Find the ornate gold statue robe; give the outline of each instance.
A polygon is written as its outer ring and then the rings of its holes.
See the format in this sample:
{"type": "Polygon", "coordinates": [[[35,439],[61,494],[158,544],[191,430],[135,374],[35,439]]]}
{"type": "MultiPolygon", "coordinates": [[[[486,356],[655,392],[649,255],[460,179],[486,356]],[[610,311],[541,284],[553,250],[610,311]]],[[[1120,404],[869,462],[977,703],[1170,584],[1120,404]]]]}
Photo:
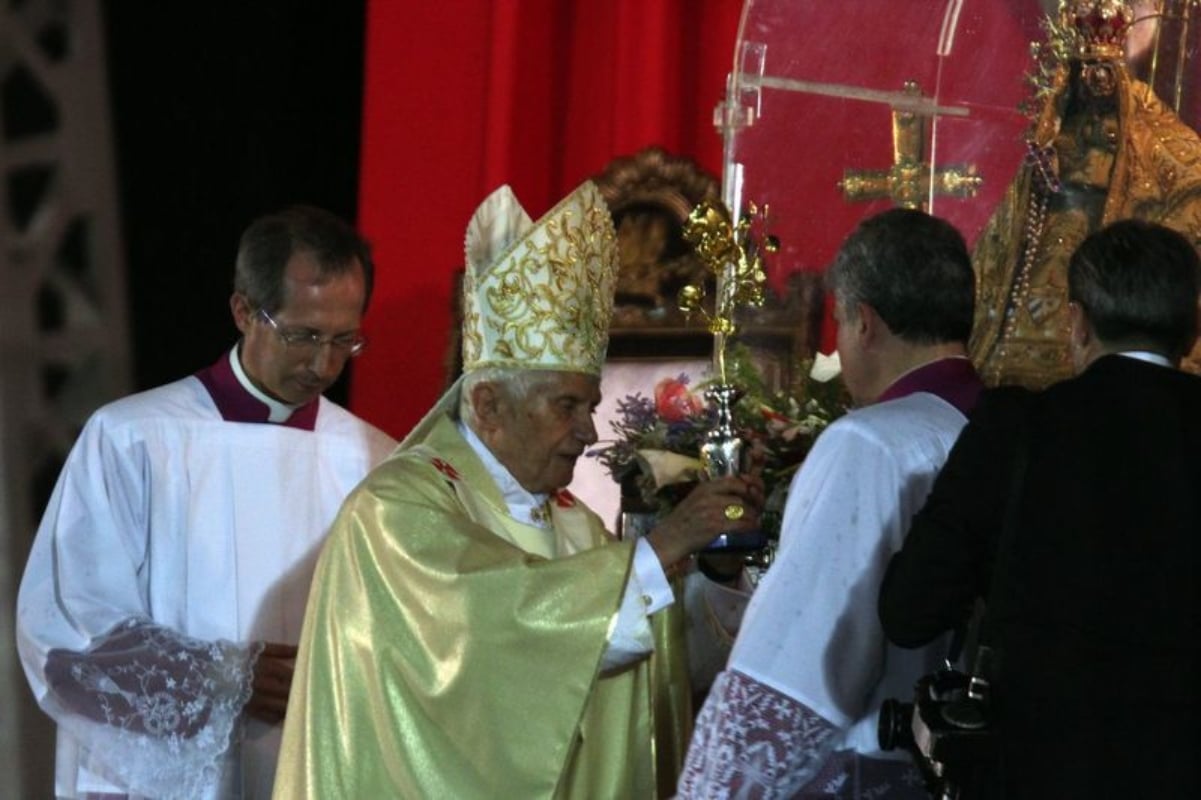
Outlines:
{"type": "Polygon", "coordinates": [[[674,692],[687,698],[687,684],[663,685],[679,652],[674,647],[612,674],[598,675],[598,667],[631,570],[633,543],[613,541],[595,514],[564,490],[550,499],[553,531],[525,525],[510,518],[499,489],[450,419],[442,418],[414,447],[399,450],[364,481],[345,503],[317,567],[303,631],[276,781],[275,798],[642,798],[655,796],[655,750],[652,744],[657,704],[661,727],[688,734],[678,723],[687,704],[667,702],[674,692]]]}
{"type": "Polygon", "coordinates": [[[1113,140],[1112,167],[1103,183],[1104,200],[1098,216],[1065,202],[1052,203],[1042,223],[1034,223],[1034,166],[1023,167],[977,242],[973,260],[977,275],[976,317],[970,351],[981,377],[990,385],[1017,384],[1037,389],[1072,375],[1068,349],[1067,264],[1071,254],[1088,234],[1112,222],[1130,217],[1159,223],[1179,231],[1201,247],[1201,137],[1156,97],[1148,85],[1128,77],[1124,68],[1117,67],[1117,133],[1113,140]],[[1034,236],[1033,252],[1027,253],[1027,240],[1034,236]]]}

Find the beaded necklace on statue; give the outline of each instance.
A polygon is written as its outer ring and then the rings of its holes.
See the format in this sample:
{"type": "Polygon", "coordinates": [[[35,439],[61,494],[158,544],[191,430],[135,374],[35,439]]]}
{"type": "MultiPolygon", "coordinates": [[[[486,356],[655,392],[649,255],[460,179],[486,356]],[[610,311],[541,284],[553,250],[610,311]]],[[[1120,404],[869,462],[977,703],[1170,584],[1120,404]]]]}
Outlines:
{"type": "Polygon", "coordinates": [[[993,365],[993,382],[999,382],[1002,369],[1008,356],[1008,343],[1016,332],[1018,321],[1018,309],[1024,307],[1029,293],[1031,274],[1042,247],[1042,242],[1051,196],[1061,191],[1062,185],[1058,177],[1054,161],[1054,146],[1041,147],[1028,140],[1026,162],[1033,167],[1032,182],[1023,231],[1023,245],[1022,258],[1017,277],[1011,289],[1005,308],[1005,317],[1000,337],[998,356],[993,365]]]}

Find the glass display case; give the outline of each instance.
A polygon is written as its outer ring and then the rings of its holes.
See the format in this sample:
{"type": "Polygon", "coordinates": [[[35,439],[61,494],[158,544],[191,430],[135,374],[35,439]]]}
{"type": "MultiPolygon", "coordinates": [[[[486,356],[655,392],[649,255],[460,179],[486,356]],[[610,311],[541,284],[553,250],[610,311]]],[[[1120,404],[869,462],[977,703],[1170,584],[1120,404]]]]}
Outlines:
{"type": "MultiPolygon", "coordinates": [[[[736,215],[752,204],[766,208],[782,248],[769,265],[768,284],[783,295],[790,274],[824,271],[845,235],[864,217],[899,204],[922,208],[952,221],[972,244],[1028,152],[1024,140],[1030,119],[1022,105],[1031,100],[1032,44],[1046,39],[1042,24],[1056,0],[869,0],[835,4],[813,0],[746,0],[743,10],[725,101],[714,114],[724,140],[723,199],[736,215]]],[[[1159,96],[1196,129],[1199,111],[1196,53],[1201,32],[1201,8],[1196,0],[1139,0],[1127,44],[1131,73],[1153,84],[1159,96]]]]}

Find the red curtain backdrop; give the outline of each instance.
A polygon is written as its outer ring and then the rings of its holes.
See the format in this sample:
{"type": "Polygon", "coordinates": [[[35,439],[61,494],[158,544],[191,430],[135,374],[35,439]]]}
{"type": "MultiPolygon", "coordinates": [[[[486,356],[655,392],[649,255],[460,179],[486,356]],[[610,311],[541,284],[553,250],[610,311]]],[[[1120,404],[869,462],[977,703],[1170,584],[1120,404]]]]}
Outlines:
{"type": "Polygon", "coordinates": [[[453,276],[462,264],[464,227],[477,204],[492,190],[508,182],[535,219],[582,181],[602,171],[611,159],[657,144],[674,154],[692,157],[718,178],[721,172],[721,141],[711,121],[731,67],[741,0],[464,0],[414,4],[383,0],[368,0],[363,140],[358,227],[373,241],[377,270],[375,293],[366,323],[372,346],[354,365],[350,401],[355,411],[395,436],[403,436],[443,391],[449,335],[453,276]]]}

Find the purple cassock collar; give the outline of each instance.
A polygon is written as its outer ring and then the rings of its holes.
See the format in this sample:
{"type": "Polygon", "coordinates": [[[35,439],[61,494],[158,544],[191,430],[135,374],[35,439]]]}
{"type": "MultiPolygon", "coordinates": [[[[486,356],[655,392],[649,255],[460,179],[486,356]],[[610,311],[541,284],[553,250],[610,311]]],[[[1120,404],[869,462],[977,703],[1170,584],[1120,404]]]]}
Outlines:
{"type": "MultiPolygon", "coordinates": [[[[270,408],[248,392],[233,371],[229,358],[237,357],[236,350],[232,353],[226,353],[210,366],[195,373],[207,390],[225,421],[248,423],[269,423],[270,408]]],[[[277,424],[309,431],[314,430],[320,398],[318,397],[306,405],[296,408],[289,418],[277,424]]]]}
{"type": "Polygon", "coordinates": [[[953,406],[966,416],[974,407],[984,387],[970,360],[965,357],[949,357],[937,360],[908,371],[896,380],[882,393],[877,402],[897,399],[916,392],[926,392],[936,395],[953,406]]]}

